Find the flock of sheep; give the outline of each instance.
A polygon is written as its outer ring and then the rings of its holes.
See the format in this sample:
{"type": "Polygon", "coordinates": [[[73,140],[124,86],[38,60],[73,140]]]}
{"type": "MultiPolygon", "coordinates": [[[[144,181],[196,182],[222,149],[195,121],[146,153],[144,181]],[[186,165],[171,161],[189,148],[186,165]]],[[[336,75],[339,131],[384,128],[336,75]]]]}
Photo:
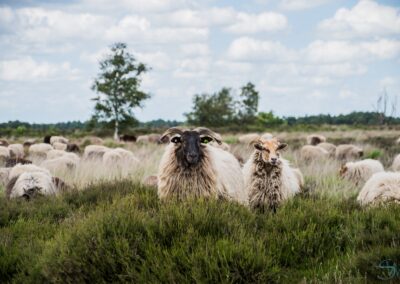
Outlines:
{"type": "MultiPolygon", "coordinates": [[[[231,153],[230,146],[223,142],[220,135],[206,128],[187,129],[174,127],[169,129],[162,135],[156,134],[134,138],[127,136],[120,140],[132,142],[167,144],[159,163],[157,175],[147,177],[143,183],[156,187],[160,199],[212,198],[236,201],[253,209],[270,210],[274,211],[286,200],[301,192],[304,188],[304,179],[301,170],[292,166],[281,156],[287,145],[269,133],[261,134],[248,134],[238,137],[239,143],[251,146],[253,150],[247,162],[231,153]]],[[[9,144],[4,140],[0,140],[0,181],[6,189],[6,197],[11,198],[22,198],[30,199],[37,195],[53,195],[68,190],[71,186],[53,174],[59,171],[75,171],[79,164],[90,161],[107,169],[120,169],[138,166],[142,162],[133,152],[122,148],[110,148],[103,145],[101,139],[94,138],[91,145],[86,146],[82,154],[78,145],[69,142],[67,138],[59,136],[47,136],[41,144],[29,139],[23,144],[9,144]]],[[[361,160],[364,150],[354,145],[336,145],[326,142],[326,137],[315,134],[307,137],[307,144],[300,149],[301,160],[305,163],[319,162],[328,164],[332,159],[341,161],[343,165],[339,172],[341,177],[362,188],[357,198],[361,205],[378,204],[391,201],[400,202],[400,167],[400,155],[395,156],[392,167],[393,172],[387,172],[379,161],[371,159],[361,160]]]]}

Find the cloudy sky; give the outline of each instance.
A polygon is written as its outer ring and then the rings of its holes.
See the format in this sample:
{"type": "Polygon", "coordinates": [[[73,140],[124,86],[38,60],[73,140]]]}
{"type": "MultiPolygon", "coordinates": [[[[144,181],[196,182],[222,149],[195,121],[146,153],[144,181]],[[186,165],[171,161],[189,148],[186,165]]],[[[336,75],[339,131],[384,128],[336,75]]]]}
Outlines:
{"type": "Polygon", "coordinates": [[[0,121],[17,120],[32,122],[53,122],[88,119],[92,113],[94,92],[89,88],[98,72],[98,63],[113,42],[124,41],[137,59],[153,68],[143,79],[143,89],[152,93],[152,99],[146,102],[144,109],[135,111],[136,116],[143,121],[160,118],[182,120],[184,112],[190,111],[193,94],[216,91],[224,86],[238,88],[251,80],[261,93],[260,111],[273,110],[277,115],[332,114],[345,113],[355,110],[372,110],[374,102],[385,88],[392,97],[400,95],[400,0],[375,1],[369,0],[256,0],[230,1],[202,0],[86,0],[64,1],[2,0],[0,6],[0,121]]]}

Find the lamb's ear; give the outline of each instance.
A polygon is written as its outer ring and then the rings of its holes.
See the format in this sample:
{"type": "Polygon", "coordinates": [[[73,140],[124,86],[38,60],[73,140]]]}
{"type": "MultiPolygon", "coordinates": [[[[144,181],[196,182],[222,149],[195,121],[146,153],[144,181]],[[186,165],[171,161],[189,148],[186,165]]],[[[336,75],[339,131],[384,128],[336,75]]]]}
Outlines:
{"type": "Polygon", "coordinates": [[[202,136],[204,136],[210,139],[215,141],[219,144],[222,144],[222,137],[218,134],[214,132],[207,128],[203,127],[199,127],[193,130],[197,132],[202,136]]]}
{"type": "Polygon", "coordinates": [[[288,145],[289,144],[284,143],[280,143],[278,147],[277,146],[277,150],[281,150],[285,149],[288,145]]]}
{"type": "Polygon", "coordinates": [[[254,146],[254,148],[260,151],[262,151],[264,149],[262,145],[259,143],[255,143],[254,146]]]}
{"type": "Polygon", "coordinates": [[[168,138],[174,135],[181,135],[183,134],[183,130],[180,128],[176,127],[172,127],[165,131],[162,136],[159,140],[161,141],[159,142],[166,143],[168,140],[168,138]]]}

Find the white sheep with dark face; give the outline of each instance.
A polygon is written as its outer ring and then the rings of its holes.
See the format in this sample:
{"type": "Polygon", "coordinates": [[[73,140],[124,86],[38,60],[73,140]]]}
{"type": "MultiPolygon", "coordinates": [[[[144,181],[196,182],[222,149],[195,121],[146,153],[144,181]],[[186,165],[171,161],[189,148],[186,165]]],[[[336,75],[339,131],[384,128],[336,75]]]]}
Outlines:
{"type": "Polygon", "coordinates": [[[158,194],[161,199],[165,199],[172,198],[180,200],[199,197],[208,198],[234,200],[243,203],[247,203],[247,195],[244,191],[243,180],[239,163],[233,155],[228,152],[207,144],[212,141],[221,142],[221,138],[217,134],[206,128],[197,128],[192,130],[176,128],[169,128],[160,139],[164,142],[168,136],[170,142],[166,147],[159,166],[158,177],[158,194]]]}
{"type": "Polygon", "coordinates": [[[246,192],[248,192],[250,208],[263,210],[268,209],[275,211],[282,202],[292,197],[300,191],[303,180],[301,172],[297,169],[292,169],[287,161],[281,158],[280,152],[287,147],[287,144],[281,143],[275,138],[269,139],[263,139],[260,137],[253,142],[255,150],[243,167],[243,172],[246,192]]]}

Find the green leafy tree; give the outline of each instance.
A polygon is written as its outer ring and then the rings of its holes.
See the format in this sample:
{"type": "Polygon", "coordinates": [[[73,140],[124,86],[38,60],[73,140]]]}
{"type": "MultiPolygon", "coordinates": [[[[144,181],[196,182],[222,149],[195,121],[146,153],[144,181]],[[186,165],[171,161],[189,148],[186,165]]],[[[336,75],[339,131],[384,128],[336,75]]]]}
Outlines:
{"type": "Polygon", "coordinates": [[[199,125],[206,126],[224,126],[232,123],[235,114],[234,107],[235,103],[231,94],[231,90],[228,88],[222,88],[219,92],[212,94],[198,94],[194,96],[193,103],[193,108],[192,112],[185,114],[187,118],[189,124],[199,125]]]}
{"type": "Polygon", "coordinates": [[[250,82],[249,81],[246,85],[241,88],[240,99],[241,97],[240,107],[238,115],[238,119],[243,123],[252,124],[255,122],[258,109],[259,99],[259,92],[255,90],[255,85],[250,82]]]}
{"type": "Polygon", "coordinates": [[[268,127],[281,125],[285,123],[286,122],[282,119],[274,115],[272,111],[268,112],[259,112],[256,118],[257,122],[258,125],[262,127],[268,127]]]}
{"type": "Polygon", "coordinates": [[[98,121],[105,121],[114,123],[114,139],[118,140],[119,134],[119,129],[121,122],[128,121],[136,121],[132,111],[136,107],[143,107],[142,102],[151,96],[145,92],[140,90],[141,79],[141,75],[148,71],[148,67],[144,64],[136,61],[134,57],[127,50],[127,45],[123,43],[116,43],[111,48],[111,53],[104,60],[100,62],[100,68],[101,72],[95,80],[92,87],[99,95],[93,99],[96,102],[95,107],[95,113],[93,118],[98,121]]]}

